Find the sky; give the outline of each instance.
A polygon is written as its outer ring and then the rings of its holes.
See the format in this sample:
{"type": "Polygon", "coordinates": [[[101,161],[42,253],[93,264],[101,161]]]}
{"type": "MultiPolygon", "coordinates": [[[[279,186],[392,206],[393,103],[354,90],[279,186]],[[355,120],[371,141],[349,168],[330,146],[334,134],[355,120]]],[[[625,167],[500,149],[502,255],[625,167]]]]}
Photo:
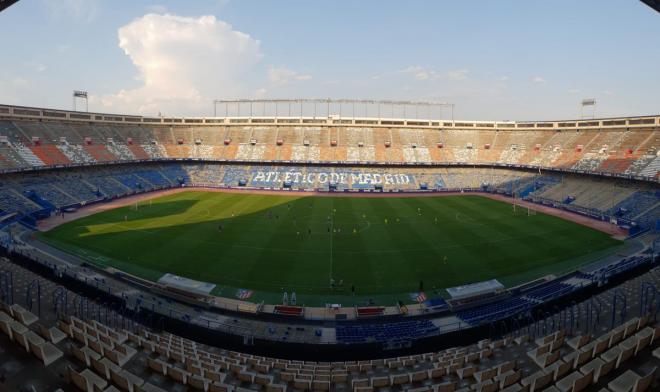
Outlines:
{"type": "Polygon", "coordinates": [[[636,0],[500,0],[496,1],[384,0],[196,0],[192,1],[94,0],[22,0],[0,13],[0,36],[4,38],[0,64],[0,103],[72,110],[72,89],[89,91],[89,111],[128,114],[176,116],[212,116],[212,100],[243,98],[323,98],[404,100],[449,102],[455,104],[455,118],[469,120],[555,120],[580,118],[580,100],[594,97],[596,117],[606,117],[660,114],[660,14],[636,0]]]}

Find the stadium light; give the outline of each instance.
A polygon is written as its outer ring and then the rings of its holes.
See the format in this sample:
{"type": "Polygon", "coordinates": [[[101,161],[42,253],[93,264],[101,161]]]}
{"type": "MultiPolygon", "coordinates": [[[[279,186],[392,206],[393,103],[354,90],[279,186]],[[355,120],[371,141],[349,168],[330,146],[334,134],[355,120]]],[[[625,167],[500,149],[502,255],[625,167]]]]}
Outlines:
{"type": "MultiPolygon", "coordinates": [[[[341,118],[346,115],[352,119],[358,118],[364,112],[364,118],[389,118],[384,115],[384,110],[389,109],[391,118],[401,118],[396,113],[402,113],[403,118],[407,118],[408,114],[414,115],[413,119],[420,119],[420,114],[426,111],[429,120],[443,120],[444,108],[449,109],[451,120],[454,120],[454,104],[446,102],[422,101],[367,100],[351,99],[249,99],[213,100],[213,117],[231,117],[229,110],[236,106],[237,110],[237,117],[241,117],[241,105],[249,105],[248,117],[270,117],[279,118],[281,114],[278,105],[285,105],[287,109],[286,113],[287,117],[304,117],[317,118],[325,116],[330,117],[334,115],[332,110],[337,109],[337,115],[341,118]],[[218,109],[219,105],[224,108],[224,113],[219,113],[218,109]],[[292,113],[292,107],[298,109],[300,113],[292,113]],[[274,114],[266,109],[274,107],[274,114]],[[345,110],[347,104],[351,109],[345,110]]],[[[243,117],[247,116],[243,111],[243,117]]]]}
{"type": "Polygon", "coordinates": [[[581,102],[581,118],[583,119],[585,118],[584,111],[586,106],[591,106],[592,108],[591,119],[595,118],[595,110],[596,100],[592,98],[586,98],[588,99],[583,99],[581,102]]]}
{"type": "Polygon", "coordinates": [[[88,93],[87,91],[77,90],[73,90],[73,111],[76,111],[76,98],[84,99],[85,103],[85,111],[88,112],[88,93]]]}

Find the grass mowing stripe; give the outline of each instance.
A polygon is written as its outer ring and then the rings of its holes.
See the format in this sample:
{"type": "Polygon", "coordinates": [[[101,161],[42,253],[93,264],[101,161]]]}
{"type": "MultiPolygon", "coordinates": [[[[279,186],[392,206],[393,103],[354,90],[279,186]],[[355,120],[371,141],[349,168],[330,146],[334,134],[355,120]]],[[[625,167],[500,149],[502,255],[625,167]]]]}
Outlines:
{"type": "Polygon", "coordinates": [[[472,195],[431,198],[335,198],[215,193],[192,191],[163,197],[131,206],[103,212],[65,224],[42,235],[51,242],[71,251],[86,251],[105,265],[111,265],[150,279],[168,272],[218,284],[225,295],[237,287],[257,290],[256,298],[273,298],[278,301],[282,290],[298,290],[299,300],[311,303],[350,294],[350,286],[355,284],[359,294],[375,298],[406,299],[400,295],[418,290],[421,279],[427,287],[441,288],[495,278],[512,285],[549,273],[565,271],[584,262],[594,255],[606,254],[621,244],[603,233],[554,217],[539,213],[529,216],[523,208],[514,215],[512,205],[472,195]],[[329,278],[345,282],[343,287],[329,288],[329,278]]]}

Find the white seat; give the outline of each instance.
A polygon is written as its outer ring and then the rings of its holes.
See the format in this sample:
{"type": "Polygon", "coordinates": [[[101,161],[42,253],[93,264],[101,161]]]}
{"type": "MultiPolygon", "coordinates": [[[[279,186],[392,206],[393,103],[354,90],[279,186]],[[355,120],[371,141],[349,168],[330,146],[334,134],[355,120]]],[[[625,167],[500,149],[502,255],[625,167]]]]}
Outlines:
{"type": "Polygon", "coordinates": [[[591,335],[579,335],[575,337],[571,339],[570,339],[566,342],[568,346],[576,350],[587,344],[591,339],[591,335]]]}
{"type": "Polygon", "coordinates": [[[130,360],[130,357],[122,353],[115,350],[108,350],[103,352],[105,352],[105,357],[106,357],[119,366],[122,367],[130,360]]]}
{"type": "Polygon", "coordinates": [[[18,304],[13,304],[11,308],[14,314],[15,318],[25,325],[28,326],[38,321],[38,317],[18,304]]]}
{"type": "Polygon", "coordinates": [[[483,382],[487,380],[493,379],[497,374],[497,369],[495,368],[490,368],[492,369],[488,369],[477,372],[474,373],[473,376],[477,382],[483,382]]]}
{"type": "Polygon", "coordinates": [[[405,384],[410,382],[410,375],[406,373],[402,374],[392,375],[390,376],[391,384],[394,385],[400,385],[405,384]]]}
{"type": "Polygon", "coordinates": [[[602,354],[601,353],[601,358],[606,362],[608,362],[612,360],[616,361],[619,357],[621,353],[622,350],[617,346],[615,346],[606,351],[602,354]]]}
{"type": "Polygon", "coordinates": [[[486,380],[485,382],[474,384],[472,385],[472,389],[477,392],[494,392],[498,390],[499,388],[499,383],[494,382],[491,380],[486,380]]]}
{"type": "Polygon", "coordinates": [[[87,366],[91,366],[91,359],[100,360],[101,356],[97,353],[88,347],[84,347],[80,348],[73,347],[72,349],[74,356],[84,363],[87,366]]]}
{"type": "Polygon", "coordinates": [[[1,311],[0,312],[0,330],[1,330],[12,340],[13,340],[13,336],[11,330],[11,324],[14,320],[7,314],[1,311]]]}
{"type": "Polygon", "coordinates": [[[450,381],[437,384],[433,385],[434,391],[437,392],[454,392],[455,390],[455,382],[450,381]]]}
{"type": "Polygon", "coordinates": [[[30,350],[30,343],[37,345],[43,345],[46,341],[34,332],[29,329],[26,333],[22,334],[16,334],[16,340],[18,344],[20,344],[28,353],[30,350]]]}
{"type": "Polygon", "coordinates": [[[560,355],[560,351],[557,351],[553,353],[549,352],[544,353],[537,356],[530,356],[533,360],[539,367],[544,368],[552,364],[558,360],[560,355]]]}
{"type": "Polygon", "coordinates": [[[574,383],[584,375],[578,372],[574,372],[561,379],[555,383],[555,387],[560,391],[565,392],[572,391],[574,383]]]}
{"type": "Polygon", "coordinates": [[[83,391],[88,392],[95,392],[95,388],[98,388],[102,390],[107,386],[107,381],[103,379],[88,369],[84,369],[83,371],[79,373],[69,367],[69,372],[70,378],[74,385],[83,391]]]}
{"type": "Polygon", "coordinates": [[[629,359],[634,355],[636,344],[635,346],[624,348],[622,347],[621,353],[618,357],[615,367],[618,369],[622,363],[626,362],[629,359]]]}
{"type": "Polygon", "coordinates": [[[167,392],[167,391],[161,388],[149,383],[146,383],[139,387],[136,387],[136,392],[167,392]]]}
{"type": "Polygon", "coordinates": [[[552,374],[552,380],[556,381],[560,379],[570,371],[572,367],[572,364],[560,360],[545,368],[544,371],[547,373],[552,374]]]}
{"type": "Polygon", "coordinates": [[[579,369],[582,374],[587,374],[593,371],[594,373],[594,383],[598,382],[599,378],[608,374],[613,368],[615,364],[615,361],[606,362],[599,358],[594,358],[593,360],[583,366],[579,369]]]}
{"type": "Polygon", "coordinates": [[[330,381],[328,381],[314,380],[312,384],[312,389],[315,391],[330,391],[331,389],[331,385],[330,381]]]}
{"type": "Polygon", "coordinates": [[[155,371],[157,371],[163,375],[167,375],[167,369],[169,368],[169,364],[166,363],[161,360],[157,359],[147,358],[147,363],[149,367],[150,368],[155,371]]]}
{"type": "Polygon", "coordinates": [[[609,389],[614,392],[642,392],[648,390],[652,383],[655,376],[655,372],[657,368],[653,368],[646,376],[640,376],[632,370],[627,371],[608,384],[609,389]]]}
{"type": "Polygon", "coordinates": [[[390,386],[391,384],[390,378],[387,376],[384,376],[380,377],[372,377],[371,380],[372,386],[375,388],[380,388],[390,386]]]}
{"type": "Polygon", "coordinates": [[[27,327],[19,322],[14,320],[10,322],[11,336],[13,336],[14,341],[16,339],[18,335],[23,335],[29,331],[27,327]]]}
{"type": "Polygon", "coordinates": [[[655,349],[652,353],[655,358],[660,359],[660,347],[659,347],[655,349]]]}
{"type": "Polygon", "coordinates": [[[65,339],[67,335],[62,331],[56,327],[47,328],[42,325],[39,325],[39,330],[42,337],[48,340],[52,343],[56,344],[65,339]]]}
{"type": "Polygon", "coordinates": [[[505,388],[520,381],[522,375],[522,371],[509,370],[505,373],[500,374],[496,379],[499,383],[499,388],[505,388]]]}
{"type": "Polygon", "coordinates": [[[96,372],[107,380],[110,380],[111,378],[110,370],[112,369],[115,371],[119,372],[122,370],[118,366],[110,361],[106,357],[99,360],[94,359],[90,357],[91,366],[96,372]]]}
{"type": "Polygon", "coordinates": [[[583,374],[576,371],[555,383],[555,387],[562,392],[579,392],[585,388],[592,383],[593,379],[593,371],[583,374]]]}
{"type": "Polygon", "coordinates": [[[48,366],[63,356],[63,352],[49,342],[43,343],[45,344],[37,345],[30,341],[29,344],[30,350],[37,358],[41,360],[44,366],[48,366]]]}
{"type": "Polygon", "coordinates": [[[123,390],[130,392],[135,392],[136,388],[141,386],[144,384],[144,380],[126,370],[120,369],[110,369],[111,380],[123,390]]]}

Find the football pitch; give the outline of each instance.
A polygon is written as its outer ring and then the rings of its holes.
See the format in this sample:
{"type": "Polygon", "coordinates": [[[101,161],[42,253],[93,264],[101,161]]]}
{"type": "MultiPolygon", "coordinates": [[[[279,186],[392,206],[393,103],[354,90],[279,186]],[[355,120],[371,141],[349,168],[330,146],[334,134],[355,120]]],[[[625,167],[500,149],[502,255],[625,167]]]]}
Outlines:
{"type": "Polygon", "coordinates": [[[528,214],[528,209],[502,202],[475,195],[432,197],[334,197],[186,191],[99,213],[66,223],[41,235],[44,241],[59,248],[79,255],[102,267],[110,266],[147,279],[158,280],[165,272],[217,284],[215,294],[233,297],[238,289],[253,290],[253,301],[279,302],[284,291],[297,293],[299,303],[318,305],[332,301],[346,303],[366,298],[378,303],[396,300],[410,302],[409,294],[419,291],[421,285],[426,293],[439,293],[444,288],[496,278],[509,287],[547,274],[564,272],[615,251],[622,243],[601,232],[555,217],[540,213],[528,214]]]}

